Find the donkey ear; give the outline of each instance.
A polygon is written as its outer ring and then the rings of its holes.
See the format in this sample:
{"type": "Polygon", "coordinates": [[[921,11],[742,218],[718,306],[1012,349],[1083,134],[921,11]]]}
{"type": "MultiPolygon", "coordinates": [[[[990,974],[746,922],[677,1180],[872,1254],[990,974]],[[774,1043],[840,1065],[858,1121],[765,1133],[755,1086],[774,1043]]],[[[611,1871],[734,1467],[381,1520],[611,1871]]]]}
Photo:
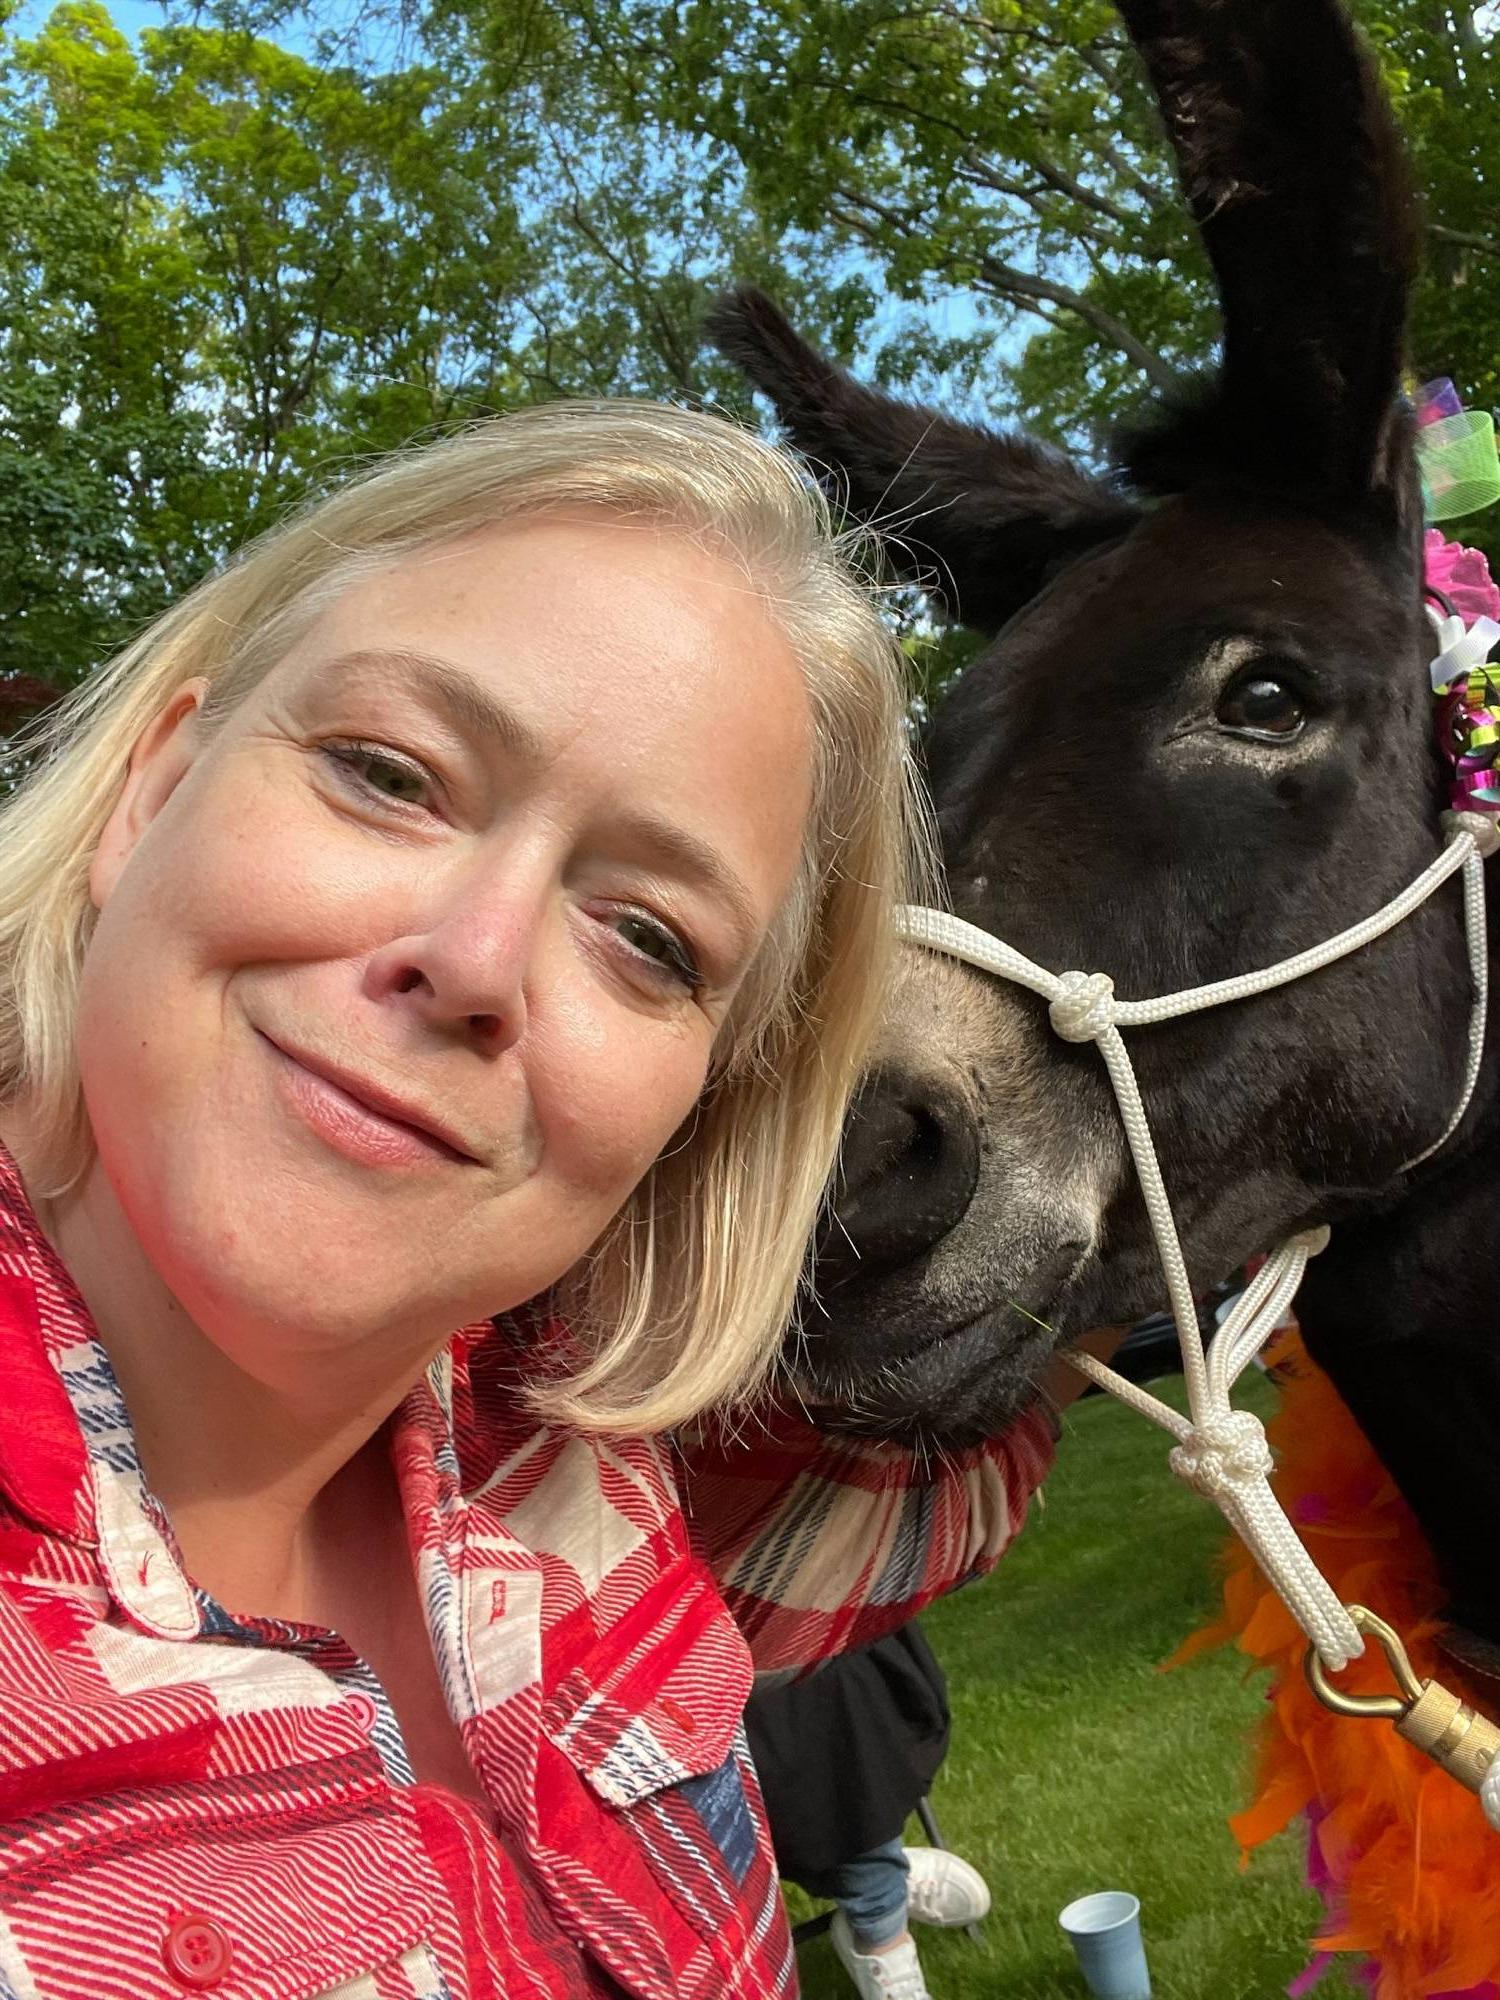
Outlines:
{"type": "Polygon", "coordinates": [[[1113,488],[1088,476],[1065,457],[1031,440],[953,421],[923,406],[899,401],[856,382],[803,341],[769,297],[753,288],[741,288],[720,299],[707,321],[708,336],[773,402],[782,423],[833,497],[853,516],[884,531],[891,566],[941,599],[951,617],[993,633],[1040,588],[1051,570],[1094,544],[1129,531],[1138,514],[1113,488]]]}
{"type": "Polygon", "coordinates": [[[1178,487],[1205,472],[1304,483],[1311,477],[1348,498],[1395,484],[1405,429],[1397,414],[1406,306],[1416,255],[1417,215],[1402,143],[1369,56],[1339,0],[1117,0],[1146,64],[1180,168],[1184,192],[1216,272],[1224,317],[1223,365],[1216,392],[1179,412],[1125,453],[1132,476],[1150,488],[1178,487]]]}

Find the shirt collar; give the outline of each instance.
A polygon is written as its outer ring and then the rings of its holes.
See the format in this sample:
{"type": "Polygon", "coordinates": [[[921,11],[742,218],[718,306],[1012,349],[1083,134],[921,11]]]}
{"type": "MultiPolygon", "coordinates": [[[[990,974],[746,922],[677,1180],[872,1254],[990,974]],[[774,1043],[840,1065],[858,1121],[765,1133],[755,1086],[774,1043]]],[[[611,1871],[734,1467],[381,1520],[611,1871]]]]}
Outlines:
{"type": "Polygon", "coordinates": [[[97,1539],[91,1459],[78,1416],[61,1374],[58,1356],[82,1342],[96,1342],[94,1329],[77,1291],[38,1226],[13,1158],[0,1146],[0,1351],[3,1355],[6,1392],[0,1418],[0,1488],[26,1518],[68,1540],[93,1544],[97,1539]]]}
{"type": "Polygon", "coordinates": [[[202,1624],[199,1603],[160,1521],[146,1504],[139,1460],[124,1401],[86,1305],[40,1228],[14,1159],[0,1146],[0,1346],[6,1382],[5,1406],[0,1415],[0,1488],[23,1516],[46,1532],[96,1550],[105,1582],[122,1611],[146,1630],[170,1638],[196,1637],[202,1624]]]}
{"type": "MultiPolygon", "coordinates": [[[[0,1408],[0,1489],[24,1518],[53,1535],[96,1550],[105,1582],[118,1605],[134,1622],[164,1637],[193,1637],[203,1629],[204,1600],[184,1572],[165,1517],[148,1495],[128,1410],[87,1306],[37,1221],[15,1161],[0,1144],[0,1373],[6,1385],[0,1408]]],[[[445,1515],[461,1504],[453,1425],[453,1366],[471,1344],[494,1334],[487,1321],[462,1330],[405,1400],[394,1421],[405,1509],[445,1515]]]]}

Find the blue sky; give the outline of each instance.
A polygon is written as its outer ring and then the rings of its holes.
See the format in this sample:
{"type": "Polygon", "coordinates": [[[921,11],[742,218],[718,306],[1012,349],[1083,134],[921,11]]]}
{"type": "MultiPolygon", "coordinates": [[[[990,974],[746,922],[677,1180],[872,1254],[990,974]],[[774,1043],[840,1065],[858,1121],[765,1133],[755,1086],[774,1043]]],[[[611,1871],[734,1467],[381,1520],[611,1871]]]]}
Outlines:
{"type": "MultiPolygon", "coordinates": [[[[158,25],[162,19],[162,9],[152,0],[107,0],[109,12],[118,26],[133,39],[142,27],[158,25]]],[[[15,30],[24,35],[33,34],[51,10],[52,0],[24,0],[15,22],[15,30]]]]}

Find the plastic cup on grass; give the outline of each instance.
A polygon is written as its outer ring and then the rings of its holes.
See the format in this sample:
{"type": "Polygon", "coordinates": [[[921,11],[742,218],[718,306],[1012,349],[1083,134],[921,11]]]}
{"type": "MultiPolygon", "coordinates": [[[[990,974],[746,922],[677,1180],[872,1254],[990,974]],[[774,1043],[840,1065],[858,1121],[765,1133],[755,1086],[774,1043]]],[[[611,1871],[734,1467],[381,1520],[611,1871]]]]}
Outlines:
{"type": "Polygon", "coordinates": [[[1134,1895],[1120,1891],[1102,1891],[1074,1900],[1061,1911],[1058,1920],[1073,1947],[1089,1991],[1100,2000],[1151,2000],[1151,1987],[1140,1927],[1140,1903],[1134,1895]]]}

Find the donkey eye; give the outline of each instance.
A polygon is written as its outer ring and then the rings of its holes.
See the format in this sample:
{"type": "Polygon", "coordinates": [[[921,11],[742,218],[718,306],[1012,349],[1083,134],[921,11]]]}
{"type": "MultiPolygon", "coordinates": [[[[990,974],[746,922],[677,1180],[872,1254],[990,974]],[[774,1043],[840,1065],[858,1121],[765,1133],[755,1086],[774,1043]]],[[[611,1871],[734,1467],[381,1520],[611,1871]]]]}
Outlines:
{"type": "Polygon", "coordinates": [[[1221,727],[1261,740],[1283,741],[1298,734],[1306,719],[1301,695],[1286,682],[1266,672],[1252,669],[1231,682],[1221,695],[1216,711],[1216,719],[1221,727]]]}

